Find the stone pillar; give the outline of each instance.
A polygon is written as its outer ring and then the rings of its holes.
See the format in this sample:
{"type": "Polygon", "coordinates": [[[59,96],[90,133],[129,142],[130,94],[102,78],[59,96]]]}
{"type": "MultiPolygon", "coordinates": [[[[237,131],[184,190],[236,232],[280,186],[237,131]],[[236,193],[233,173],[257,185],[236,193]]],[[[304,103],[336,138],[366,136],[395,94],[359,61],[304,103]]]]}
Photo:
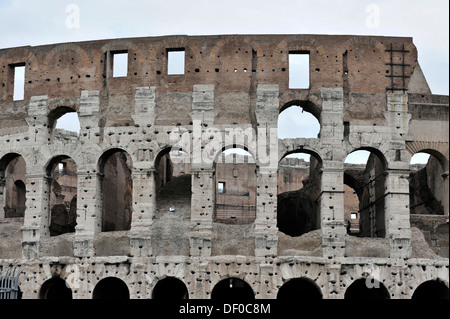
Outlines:
{"type": "MultiPolygon", "coordinates": [[[[133,183],[133,209],[130,236],[131,247],[132,255],[138,257],[146,257],[152,255],[151,235],[150,230],[153,223],[153,218],[156,208],[155,174],[155,169],[137,169],[135,168],[132,173],[133,183]]],[[[134,163],[138,166],[138,163],[134,163]]]]}
{"type": "Polygon", "coordinates": [[[101,200],[102,196],[101,191],[101,182],[102,176],[94,171],[96,170],[83,171],[79,169],[77,173],[77,178],[78,182],[77,189],[77,224],[75,228],[74,247],[74,255],[78,257],[91,256],[95,256],[94,245],[94,240],[95,234],[101,231],[102,223],[101,200]]]}
{"type": "Polygon", "coordinates": [[[411,254],[411,240],[410,217],[409,205],[410,201],[409,194],[409,170],[397,170],[389,169],[386,178],[385,205],[385,216],[386,238],[390,238],[390,258],[408,258],[411,254]]]}
{"type": "Polygon", "coordinates": [[[198,256],[207,257],[211,255],[211,248],[212,228],[215,200],[214,196],[215,192],[214,177],[214,170],[210,169],[191,168],[192,180],[191,216],[192,230],[190,234],[190,256],[198,256]]]}
{"type": "Polygon", "coordinates": [[[442,202],[444,209],[444,214],[445,216],[449,216],[449,197],[448,195],[450,190],[449,187],[449,172],[448,170],[442,174],[443,182],[443,194],[447,194],[447,196],[444,196],[443,203],[442,202]]]}
{"type": "Polygon", "coordinates": [[[278,152],[278,140],[277,123],[279,111],[279,85],[258,85],[256,93],[256,101],[257,137],[256,161],[257,165],[257,188],[256,209],[255,232],[255,256],[259,257],[272,256],[277,256],[278,240],[277,214],[278,152]]]}
{"type": "Polygon", "coordinates": [[[48,124],[47,110],[48,96],[44,95],[45,96],[35,96],[31,97],[29,105],[28,115],[25,119],[28,125],[28,130],[30,138],[35,145],[45,145],[49,142],[50,134],[48,124]]]}
{"type": "Polygon", "coordinates": [[[339,257],[344,257],[345,251],[345,244],[346,228],[344,218],[344,194],[343,173],[343,169],[326,167],[322,169],[321,185],[321,193],[319,199],[320,219],[321,221],[323,256],[329,259],[339,257]]]}
{"type": "Polygon", "coordinates": [[[82,91],[81,93],[79,113],[80,127],[80,142],[84,144],[100,144],[100,128],[99,124],[100,114],[100,95],[99,91],[82,91]]]}
{"type": "Polygon", "coordinates": [[[324,256],[330,259],[338,257],[343,257],[345,253],[345,243],[346,229],[344,217],[344,206],[343,161],[338,160],[345,157],[342,152],[343,146],[339,147],[342,144],[344,136],[343,114],[344,106],[344,97],[342,88],[321,88],[322,107],[320,139],[328,151],[327,158],[323,158],[321,182],[321,193],[319,197],[319,203],[321,226],[323,234],[322,242],[324,256]]]}
{"type": "Polygon", "coordinates": [[[39,257],[39,242],[41,237],[49,236],[50,215],[49,202],[49,195],[51,179],[48,178],[44,175],[27,175],[26,178],[27,202],[27,208],[25,212],[24,224],[21,229],[23,235],[22,248],[22,254],[24,259],[33,259],[39,257]]]}
{"type": "Polygon", "coordinates": [[[5,187],[6,181],[4,177],[0,175],[0,218],[5,218],[5,211],[4,211],[6,196],[6,191],[5,187]]]}
{"type": "Polygon", "coordinates": [[[321,125],[320,138],[323,144],[332,146],[333,149],[342,144],[344,134],[343,115],[344,105],[343,88],[321,88],[322,107],[321,120],[320,118],[321,125]]]}
{"type": "Polygon", "coordinates": [[[277,215],[277,169],[263,168],[259,168],[257,174],[257,190],[256,209],[255,232],[255,256],[259,257],[272,256],[277,256],[278,240],[277,215]]]}
{"type": "Polygon", "coordinates": [[[155,107],[156,87],[137,87],[135,95],[135,109],[132,117],[136,125],[143,127],[149,126],[150,127],[154,126],[155,116],[155,107]]]}
{"type": "Polygon", "coordinates": [[[190,235],[190,255],[206,257],[211,255],[212,226],[215,202],[215,186],[214,169],[212,169],[212,163],[205,162],[202,147],[204,144],[202,131],[203,125],[213,126],[214,114],[214,85],[194,85],[192,96],[193,100],[192,105],[193,136],[192,139],[192,168],[191,166],[192,182],[191,215],[192,229],[190,235]]]}

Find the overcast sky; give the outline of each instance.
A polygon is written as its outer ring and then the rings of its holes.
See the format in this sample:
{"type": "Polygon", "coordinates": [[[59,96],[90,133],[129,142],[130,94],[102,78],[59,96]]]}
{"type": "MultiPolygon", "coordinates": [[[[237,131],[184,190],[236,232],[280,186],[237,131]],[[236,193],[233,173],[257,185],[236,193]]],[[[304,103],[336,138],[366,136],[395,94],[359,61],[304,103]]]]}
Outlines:
{"type": "Polygon", "coordinates": [[[449,95],[449,0],[317,0],[313,1],[291,0],[231,0],[223,1],[201,0],[103,0],[0,0],[0,48],[78,41],[130,37],[142,37],[180,34],[195,35],[224,34],[339,34],[405,36],[413,37],[419,53],[419,61],[433,94],[449,95]]]}
{"type": "Polygon", "coordinates": [[[84,0],[0,0],[0,48],[14,47],[25,45],[38,45],[65,42],[125,37],[138,37],[183,34],[193,35],[224,34],[336,34],[412,36],[419,52],[419,61],[434,94],[448,94],[449,80],[449,0],[318,0],[312,1],[290,0],[231,0],[223,1],[201,0],[110,0],[106,1],[84,0]]]}

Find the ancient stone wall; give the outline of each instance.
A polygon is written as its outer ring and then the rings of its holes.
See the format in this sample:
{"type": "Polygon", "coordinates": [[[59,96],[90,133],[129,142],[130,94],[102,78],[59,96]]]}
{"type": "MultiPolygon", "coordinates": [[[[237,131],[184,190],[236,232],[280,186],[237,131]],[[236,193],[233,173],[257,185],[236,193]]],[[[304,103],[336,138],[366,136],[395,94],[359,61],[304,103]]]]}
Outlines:
{"type": "Polygon", "coordinates": [[[49,298],[56,295],[77,298],[102,298],[115,290],[117,297],[158,298],[160,291],[172,291],[174,295],[203,298],[232,294],[262,298],[273,298],[300,293],[326,298],[343,298],[355,296],[407,299],[426,288],[448,298],[448,244],[439,235],[448,232],[448,128],[449,98],[431,94],[419,65],[417,50],[411,38],[368,36],[285,35],[223,35],[214,36],[178,36],[120,39],[0,49],[0,271],[20,266],[19,286],[23,298],[49,298]],[[250,153],[255,162],[250,193],[254,192],[254,219],[245,223],[224,223],[214,218],[217,212],[218,158],[229,148],[241,148],[250,153]],[[281,160],[294,152],[311,154],[311,165],[300,196],[292,197],[294,203],[304,198],[314,222],[306,231],[289,235],[278,227],[279,196],[291,190],[283,181],[281,160]],[[431,221],[419,222],[410,209],[410,158],[419,151],[429,153],[441,170],[430,182],[441,205],[439,228],[431,221]],[[76,164],[76,225],[74,231],[52,236],[52,172],[59,163],[69,159],[76,164]],[[296,104],[320,121],[320,136],[278,139],[278,113],[296,104]],[[358,194],[360,223],[367,226],[359,236],[348,235],[344,204],[345,184],[358,194]],[[24,217],[12,218],[2,213],[11,206],[11,196],[21,199],[11,187],[19,178],[26,187],[24,217]],[[309,85],[298,89],[289,81],[295,70],[290,61],[293,54],[307,55],[309,69],[299,77],[309,78],[309,85]],[[70,111],[77,114],[81,128],[79,134],[58,131],[54,126],[59,118],[70,111]],[[368,166],[356,171],[344,166],[346,156],[359,149],[372,153],[368,166]],[[15,98],[14,70],[18,66],[25,66],[24,99],[15,98]],[[184,52],[184,66],[178,74],[169,74],[171,52],[184,52]],[[127,53],[126,75],[115,76],[115,56],[127,53]],[[172,149],[186,152],[188,161],[178,167],[174,157],[167,156],[172,149]],[[14,170],[14,162],[24,162],[25,173],[14,170]]]}

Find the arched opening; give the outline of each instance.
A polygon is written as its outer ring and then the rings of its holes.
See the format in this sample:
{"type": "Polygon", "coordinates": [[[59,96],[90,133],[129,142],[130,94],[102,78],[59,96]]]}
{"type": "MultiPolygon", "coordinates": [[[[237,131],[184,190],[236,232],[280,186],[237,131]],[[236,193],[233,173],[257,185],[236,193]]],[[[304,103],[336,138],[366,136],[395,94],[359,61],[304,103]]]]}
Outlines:
{"type": "Polygon", "coordinates": [[[130,299],[129,290],[126,284],[121,279],[114,277],[108,277],[99,281],[96,285],[93,291],[93,299],[99,299],[120,300],[125,300],[130,299]]]}
{"type": "Polygon", "coordinates": [[[132,173],[132,165],[131,158],[128,153],[120,149],[111,149],[103,154],[100,159],[99,166],[99,170],[102,177],[101,179],[102,227],[102,232],[130,230],[131,226],[132,212],[132,194],[133,190],[132,173]]]}
{"type": "Polygon", "coordinates": [[[0,161],[0,217],[9,218],[13,218],[24,217],[26,201],[26,185],[25,187],[26,165],[25,160],[19,154],[11,153],[4,156],[0,161]]]}
{"type": "Polygon", "coordinates": [[[71,290],[63,279],[59,277],[54,277],[49,279],[43,283],[39,292],[39,299],[50,299],[63,300],[72,299],[72,292],[71,290]]]}
{"type": "Polygon", "coordinates": [[[62,234],[75,232],[77,212],[77,188],[78,184],[77,171],[77,165],[70,157],[62,155],[53,158],[47,166],[47,173],[49,192],[48,191],[49,201],[49,208],[51,217],[49,226],[50,236],[57,236],[62,234]]]}
{"type": "Polygon", "coordinates": [[[321,176],[320,171],[322,164],[320,157],[314,153],[303,150],[289,154],[282,159],[279,164],[278,179],[277,226],[280,232],[291,237],[297,237],[314,230],[320,229],[320,209],[317,200],[321,192],[321,176]]]}
{"type": "Polygon", "coordinates": [[[17,180],[14,182],[13,193],[13,198],[15,198],[15,203],[16,215],[20,217],[24,216],[25,209],[26,195],[26,187],[23,181],[21,180],[17,180]]]}
{"type": "Polygon", "coordinates": [[[174,300],[189,299],[188,291],[186,286],[180,279],[173,277],[166,277],[158,282],[154,288],[152,294],[152,299],[170,300],[174,300]]]}
{"type": "Polygon", "coordinates": [[[296,278],[288,281],[281,286],[279,290],[277,295],[277,299],[286,300],[307,300],[314,299],[312,300],[322,299],[322,294],[320,289],[315,282],[309,279],[305,278],[296,278]]]}
{"type": "Polygon", "coordinates": [[[414,154],[411,159],[410,166],[411,172],[409,178],[410,202],[410,215],[448,215],[448,168],[446,168],[448,162],[442,154],[432,150],[426,151],[427,150],[414,154]]]}
{"type": "Polygon", "coordinates": [[[244,280],[236,278],[227,278],[217,283],[214,287],[211,293],[211,299],[219,301],[230,300],[243,301],[248,300],[246,301],[254,300],[255,296],[253,291],[249,284],[244,281],[244,280]]]}
{"type": "Polygon", "coordinates": [[[370,278],[364,279],[366,278],[360,278],[362,279],[355,280],[347,289],[344,295],[344,299],[357,300],[381,300],[390,299],[390,295],[388,291],[384,285],[378,281],[374,279],[370,278]]]}
{"type": "Polygon", "coordinates": [[[233,147],[225,149],[218,156],[215,161],[215,205],[214,222],[233,224],[245,224],[252,223],[256,217],[256,165],[255,160],[249,152],[242,148],[233,147]]]}
{"type": "Polygon", "coordinates": [[[79,118],[77,113],[75,109],[71,107],[64,106],[60,106],[50,112],[48,116],[48,125],[49,141],[54,140],[58,140],[64,142],[64,143],[77,142],[78,140],[81,128],[79,118]]]}
{"type": "Polygon", "coordinates": [[[437,279],[438,280],[433,280],[427,281],[418,286],[414,292],[412,296],[412,300],[430,300],[449,299],[449,288],[445,284],[445,283],[437,279]]]}
{"type": "Polygon", "coordinates": [[[156,172],[155,177],[156,201],[157,207],[156,214],[156,218],[161,218],[168,213],[185,213],[179,219],[190,218],[191,194],[191,175],[190,173],[191,167],[189,154],[183,150],[178,148],[167,148],[158,154],[155,161],[155,168],[156,172]]]}
{"type": "Polygon", "coordinates": [[[278,120],[278,139],[293,138],[315,138],[319,137],[321,127],[318,118],[314,114],[307,111],[301,106],[297,105],[291,105],[282,109],[279,115],[278,120]]]}
{"type": "Polygon", "coordinates": [[[180,255],[189,254],[189,236],[182,236],[191,230],[191,226],[190,222],[191,214],[192,181],[191,170],[190,155],[182,149],[175,147],[164,149],[157,154],[154,164],[155,169],[154,180],[156,198],[155,199],[156,208],[154,215],[152,230],[153,250],[156,255],[180,255]]]}
{"type": "Polygon", "coordinates": [[[344,214],[347,225],[348,232],[363,237],[375,237],[384,238],[386,233],[385,226],[385,191],[386,169],[386,162],[382,153],[375,149],[369,148],[363,148],[354,151],[346,157],[344,168],[344,184],[346,185],[344,197],[347,201],[345,203],[344,214]],[[354,210],[358,205],[358,211],[354,210]]]}

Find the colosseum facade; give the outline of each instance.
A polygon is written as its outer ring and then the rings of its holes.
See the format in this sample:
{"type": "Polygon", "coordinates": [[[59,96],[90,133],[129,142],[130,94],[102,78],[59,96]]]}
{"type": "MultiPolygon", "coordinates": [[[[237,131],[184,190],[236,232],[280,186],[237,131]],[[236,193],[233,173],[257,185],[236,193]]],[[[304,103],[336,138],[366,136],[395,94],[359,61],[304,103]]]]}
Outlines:
{"type": "Polygon", "coordinates": [[[448,241],[449,97],[432,94],[418,62],[418,52],[411,37],[304,35],[219,35],[215,36],[176,36],[118,39],[0,49],[0,275],[3,280],[0,298],[47,299],[55,298],[90,299],[113,298],[148,299],[168,298],[217,299],[233,296],[245,299],[306,298],[338,299],[351,298],[405,299],[429,297],[449,299],[449,245],[448,241]],[[290,107],[299,107],[318,121],[321,130],[316,137],[279,138],[278,118],[290,107]],[[59,119],[70,112],[79,117],[80,131],[70,132],[55,127],[59,119]],[[371,153],[366,165],[346,165],[346,156],[360,149],[371,153]],[[427,165],[411,165],[411,159],[417,152],[431,155],[427,165]],[[296,70],[292,61],[299,56],[307,63],[306,71],[296,70]],[[125,57],[125,73],[118,75],[118,58],[125,57]],[[15,81],[19,67],[25,70],[23,84],[15,81]],[[301,153],[310,156],[309,162],[289,156],[301,153]],[[294,76],[307,79],[306,84],[294,85],[294,76]],[[177,56],[182,56],[180,66],[174,63],[177,56]],[[21,85],[24,96],[15,95],[21,85]],[[239,148],[244,153],[226,153],[239,148]]]}

